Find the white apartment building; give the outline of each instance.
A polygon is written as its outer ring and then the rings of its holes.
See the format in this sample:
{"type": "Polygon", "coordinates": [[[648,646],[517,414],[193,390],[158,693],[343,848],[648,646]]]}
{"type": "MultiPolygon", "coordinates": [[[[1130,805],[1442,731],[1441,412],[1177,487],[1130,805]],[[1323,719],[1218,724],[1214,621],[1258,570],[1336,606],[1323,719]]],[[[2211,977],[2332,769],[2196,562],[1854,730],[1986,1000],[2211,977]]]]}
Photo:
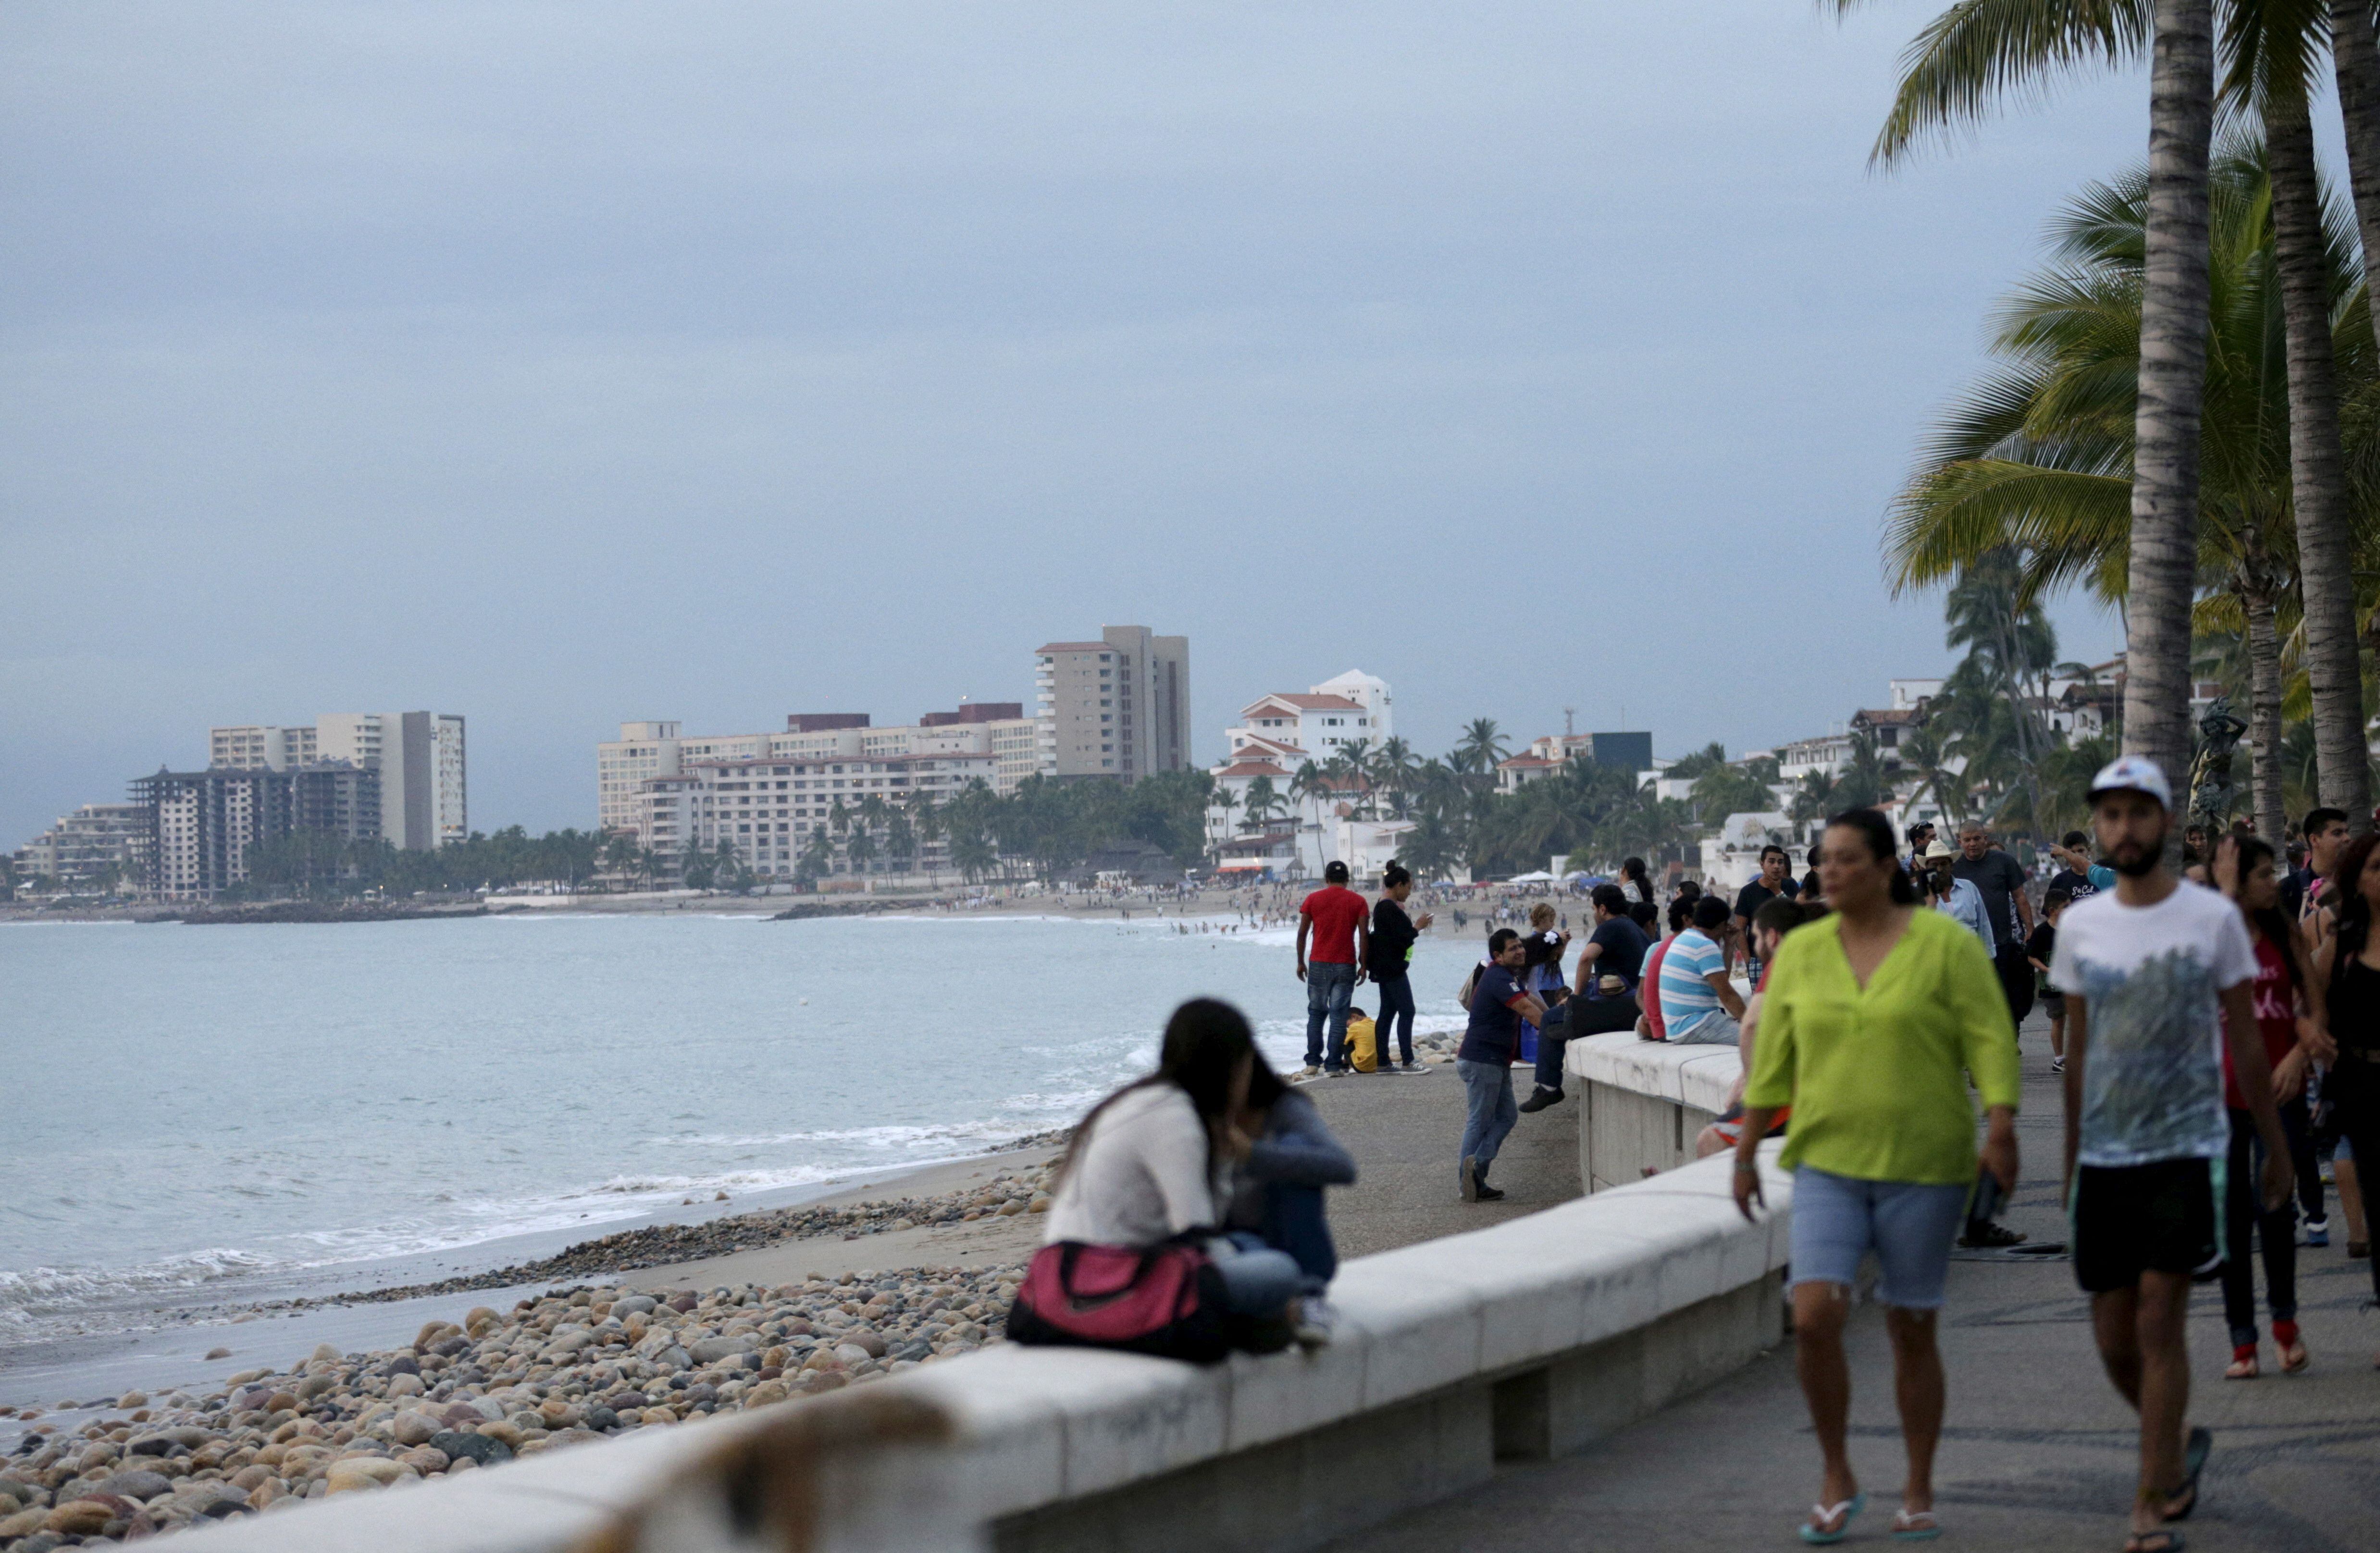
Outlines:
{"type": "Polygon", "coordinates": [[[323,714],[310,726],[225,725],[210,729],[210,765],[212,769],[284,770],[323,763],[342,763],[380,772],[381,835],[398,849],[426,850],[465,840],[468,835],[465,719],[458,715],[419,712],[323,714]]]}
{"type": "MultiPolygon", "coordinates": [[[[861,807],[875,797],[890,807],[907,807],[919,795],[940,805],[978,781],[990,785],[997,775],[997,758],[987,752],[850,755],[839,759],[703,758],[686,761],[678,772],[643,779],[636,795],[631,831],[663,859],[663,872],[678,877],[689,849],[713,850],[725,842],[752,871],[765,880],[793,876],[811,838],[824,832],[834,847],[865,824],[861,807]],[[844,822],[840,831],[833,825],[839,809],[844,822]]],[[[918,839],[916,867],[941,867],[947,843],[939,835],[918,839]]],[[[879,825],[874,833],[880,844],[889,826],[879,825]]]]}
{"type": "Polygon", "coordinates": [[[60,818],[52,828],[16,853],[13,860],[21,879],[45,878],[55,880],[59,888],[71,890],[93,887],[105,878],[132,882],[137,866],[136,848],[146,832],[145,807],[137,804],[90,804],[60,818]]]}
{"type": "Polygon", "coordinates": [[[245,725],[211,728],[209,766],[217,769],[267,769],[275,770],[316,763],[316,729],[312,726],[291,727],[245,725]]]}
{"type": "Polygon", "coordinates": [[[1374,750],[1393,734],[1392,698],[1387,683],[1354,669],[1301,693],[1271,693],[1241,709],[1239,723],[1224,730],[1231,759],[1256,758],[1293,767],[1308,759],[1323,761],[1360,740],[1374,750]]]}
{"type": "MultiPolygon", "coordinates": [[[[950,713],[929,713],[915,726],[870,727],[866,714],[792,714],[783,732],[737,735],[685,736],[678,721],[624,722],[620,738],[598,746],[599,827],[603,830],[638,832],[651,846],[646,784],[682,777],[698,766],[729,763],[827,765],[929,758],[965,763],[960,769],[1004,795],[1038,769],[1037,723],[1021,715],[1020,703],[982,703],[950,713]]],[[[940,800],[963,789],[965,783],[934,783],[928,787],[940,800]]],[[[824,773],[849,781],[860,772],[824,773]]],[[[917,790],[925,784],[903,783],[900,792],[917,790]]],[[[813,772],[786,778],[812,782],[813,772]]],[[[932,774],[947,774],[939,764],[932,774]]]]}
{"type": "Polygon", "coordinates": [[[1153,772],[1187,769],[1190,760],[1188,645],[1186,636],[1157,636],[1144,625],[1104,626],[1099,640],[1047,642],[1035,652],[1036,718],[1039,725],[1039,770],[1059,780],[1098,776],[1130,782],[1153,772]]]}

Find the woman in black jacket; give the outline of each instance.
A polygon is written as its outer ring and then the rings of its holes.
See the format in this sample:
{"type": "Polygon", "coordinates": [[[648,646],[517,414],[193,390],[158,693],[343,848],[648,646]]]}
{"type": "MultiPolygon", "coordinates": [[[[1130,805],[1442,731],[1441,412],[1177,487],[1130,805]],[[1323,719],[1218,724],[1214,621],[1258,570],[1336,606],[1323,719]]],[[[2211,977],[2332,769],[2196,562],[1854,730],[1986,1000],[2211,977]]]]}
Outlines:
{"type": "Polygon", "coordinates": [[[1377,1020],[1378,1064],[1379,1072],[1417,1072],[1413,1042],[1415,1004],[1408,977],[1410,957],[1420,930],[1428,928],[1434,917],[1425,911],[1416,924],[1402,905],[1414,890],[1410,871],[1391,861],[1382,872],[1382,896],[1373,904],[1369,971],[1379,990],[1381,1006],[1377,1020]],[[1402,1060],[1393,1070],[1389,1060],[1392,1022],[1396,1026],[1402,1060]]]}

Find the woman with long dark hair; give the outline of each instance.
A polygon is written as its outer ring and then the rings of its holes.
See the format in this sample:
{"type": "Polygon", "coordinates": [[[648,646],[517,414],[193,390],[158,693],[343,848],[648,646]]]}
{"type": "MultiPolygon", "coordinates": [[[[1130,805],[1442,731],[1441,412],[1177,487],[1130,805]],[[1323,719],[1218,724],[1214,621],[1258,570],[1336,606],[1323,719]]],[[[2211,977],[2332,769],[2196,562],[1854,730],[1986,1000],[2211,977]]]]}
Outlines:
{"type": "Polygon", "coordinates": [[[1158,1070],[1104,1098],[1085,1117],[1058,1169],[1044,1240],[1142,1251],[1202,1230],[1213,1232],[1203,1245],[1222,1279],[1227,1306],[1236,1316],[1287,1317],[1304,1275],[1294,1258],[1279,1249],[1248,1247],[1223,1238],[1220,1228],[1231,1167],[1249,1154],[1251,1140],[1240,1127],[1253,1098],[1270,1101],[1283,1086],[1259,1058],[1248,1022],[1237,1009],[1216,999],[1194,999],[1176,1008],[1165,1029],[1158,1070]]]}
{"type": "Polygon", "coordinates": [[[1618,883],[1627,903],[1624,914],[1643,929],[1649,939],[1657,936],[1660,908],[1645,861],[1640,856],[1631,855],[1622,860],[1618,883]]]}
{"type": "MultiPolygon", "coordinates": [[[[2326,896],[2337,915],[2335,928],[2317,952],[2313,977],[2324,986],[2330,1035],[2338,1050],[2323,1088],[2338,1134],[2350,1147],[2360,1171],[2380,1176],[2380,942],[2372,932],[2374,916],[2380,914],[2380,832],[2368,832],[2353,841],[2336,867],[2326,896]]],[[[2380,1256],[2370,1261],[2375,1300],[2380,1300],[2380,1256]]]]}
{"type": "MultiPolygon", "coordinates": [[[[2280,911],[2274,848],[2263,837],[2246,835],[2219,842],[2212,866],[2216,883],[2241,909],[2259,965],[2252,990],[2258,1027],[2272,1071],[2274,1096],[2293,1159],[2308,1158],[2306,1082],[2312,1063],[2331,1059],[2320,982],[2307,975],[2308,955],[2297,926],[2280,911]]],[[[2251,1246],[2252,1231],[2259,1229],[2268,1302],[2282,1371],[2295,1374],[2310,1363],[2296,1320],[2295,1247],[2297,1219],[2294,1197],[2267,1212],[2254,1200],[2263,1161],[2257,1128],[2233,1072],[2227,1042],[2224,1068],[2231,1135],[2225,1182],[2226,1257],[2221,1280],[2234,1353],[2225,1377],[2252,1380],[2260,1372],[2251,1246]]]]}
{"type": "Polygon", "coordinates": [[[1824,1460],[1820,1495],[1799,1533],[1807,1543],[1837,1543],[1866,1504],[1847,1456],[1850,1379],[1842,1336],[1860,1265],[1870,1251],[1877,1256],[1908,1466],[1893,1535],[1904,1541],[1937,1536],[1931,1473],[1945,1405],[1945,1380],[1935,1333],[1952,1246],[1978,1179],[1975,1114],[1967,1082],[1971,1074],[1989,1117],[1981,1160],[2004,1192],[2015,1185],[2018,1159],[2013,1122],[2021,1087],[2013,1030],[1991,959],[1975,935],[1942,914],[1920,909],[1889,826],[1874,808],[1837,814],[1824,831],[1821,868],[1831,913],[1782,939],[1767,980],[1736,1157],[1734,1196],[1748,1219],[1761,1196],[1755,1151],[1781,1109],[1791,1104],[1792,1120],[1779,1164],[1794,1171],[1790,1263],[1797,1366],[1824,1460]]]}

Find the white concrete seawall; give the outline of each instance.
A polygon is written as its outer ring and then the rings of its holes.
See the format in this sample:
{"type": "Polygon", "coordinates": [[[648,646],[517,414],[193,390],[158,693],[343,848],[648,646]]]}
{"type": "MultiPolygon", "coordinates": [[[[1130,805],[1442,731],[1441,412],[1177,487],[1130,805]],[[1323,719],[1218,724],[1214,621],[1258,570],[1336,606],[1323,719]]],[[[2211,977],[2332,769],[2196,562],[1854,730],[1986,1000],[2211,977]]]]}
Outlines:
{"type": "MultiPolygon", "coordinates": [[[[1208,1369],[1110,1353],[1001,1347],[822,1397],[571,1449],[430,1484],[354,1494],[176,1536],[192,1553],[613,1553],[779,1548],[864,1552],[1228,1549],[1279,1553],[1311,1547],[1484,1482],[1499,1462],[1564,1454],[1733,1370],[1779,1340],[1790,1181],[1767,1171],[1771,1216],[1747,1224],[1733,1207],[1723,1158],[1621,1185],[1527,1217],[1348,1262],[1331,1291],[1344,1318],[1338,1341],[1316,1353],[1240,1357],[1208,1369]]],[[[1631,1073],[1659,1087],[1638,1098],[1678,1110],[1708,1086],[1662,1062],[1624,1070],[1615,1062],[1595,1084],[1621,1095],[1631,1073]]]]}
{"type": "Polygon", "coordinates": [[[1726,1108],[1729,1094],[1742,1069],[1733,1045],[1677,1045],[1649,1041],[1626,1032],[1575,1038],[1564,1049],[1564,1085],[1578,1105],[1581,1178],[1590,1195],[1639,1181],[1647,1170],[1666,1171],[1693,1161],[1695,1136],[1726,1108]]]}

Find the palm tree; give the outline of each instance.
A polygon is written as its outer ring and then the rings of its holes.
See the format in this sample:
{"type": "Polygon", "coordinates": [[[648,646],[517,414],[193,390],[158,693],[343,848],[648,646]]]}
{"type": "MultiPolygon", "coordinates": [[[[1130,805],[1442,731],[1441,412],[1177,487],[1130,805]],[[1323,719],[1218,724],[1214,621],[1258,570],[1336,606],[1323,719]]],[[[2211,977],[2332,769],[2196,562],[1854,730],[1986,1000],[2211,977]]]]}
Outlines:
{"type": "MultiPolygon", "coordinates": [[[[1241,796],[1229,787],[1219,787],[1210,798],[1210,807],[1220,813],[1222,820],[1222,829],[1226,838],[1233,828],[1231,819],[1233,810],[1242,808],[1243,803],[1241,796]]],[[[1240,828],[1245,830],[1249,828],[1244,823],[1240,828]]]]}
{"type": "Polygon", "coordinates": [[[1392,807],[1402,809],[1405,798],[1409,794],[1418,762],[1409,743],[1401,737],[1390,737],[1382,742],[1374,759],[1372,774],[1377,785],[1390,795],[1392,807]]]}
{"type": "Polygon", "coordinates": [[[1911,805],[1930,791],[1946,818],[1954,823],[1964,819],[1964,807],[1958,785],[1946,768],[1949,758],[1939,733],[1928,725],[1909,731],[1900,740],[1898,751],[1903,769],[1918,779],[1907,800],[1911,805]]]}
{"type": "Polygon", "coordinates": [[[1293,804],[1303,804],[1314,807],[1314,825],[1320,826],[1318,804],[1329,790],[1324,767],[1309,759],[1301,763],[1291,778],[1289,796],[1293,804]]]}
{"type": "Polygon", "coordinates": [[[1241,800],[1245,818],[1241,829],[1249,831],[1260,830],[1284,806],[1284,800],[1275,788],[1269,776],[1259,774],[1249,782],[1241,800]]]}
{"type": "Polygon", "coordinates": [[[1715,741],[1703,748],[1690,753],[1673,762],[1664,775],[1670,780],[1691,781],[1714,769],[1727,764],[1724,744],[1715,741]]]}
{"type": "Polygon", "coordinates": [[[2309,96],[2327,8],[2314,0],[2231,0],[2227,38],[2233,59],[2226,96],[2258,104],[2265,127],[2274,233],[2287,341],[2290,457],[2306,662],[2311,682],[2324,799],[2348,811],[2358,831],[2368,826],[2371,806],[2349,511],[2333,337],[2333,237],[2318,179],[2309,96]]]}
{"type": "Polygon", "coordinates": [[[832,847],[825,827],[816,827],[811,831],[796,866],[796,879],[814,883],[816,880],[832,872],[832,847]]]}
{"type": "Polygon", "coordinates": [[[979,881],[996,864],[997,855],[992,846],[980,830],[969,828],[953,831],[951,846],[951,862],[972,882],[979,881]]]}
{"type": "MultiPolygon", "coordinates": [[[[2213,0],[1962,0],[1926,27],[1914,47],[1875,153],[1880,162],[1896,160],[1921,136],[1982,115],[2005,90],[2037,85],[2047,73],[2094,60],[2119,62],[2138,55],[2145,22],[2151,67],[2150,126],[2126,612],[2128,648],[2124,734],[2127,750],[2155,758],[2170,774],[2187,771],[2192,744],[2189,725],[2191,619],[2197,546],[2200,437],[2208,323],[2209,162],[2216,102],[2213,0]]],[[[1833,0],[1846,13],[1861,0],[1833,0]]]]}
{"type": "Polygon", "coordinates": [[[1463,734],[1447,758],[1447,763],[1456,771],[1476,777],[1492,777],[1496,766],[1510,756],[1511,746],[1493,718],[1474,719],[1466,725],[1463,734]]]}
{"type": "MultiPolygon", "coordinates": [[[[2145,199],[2144,176],[2136,173],[2078,195],[2054,225],[2059,263],[2022,285],[2001,310],[1992,348],[2003,362],[1938,424],[1897,505],[1887,547],[1896,588],[1947,579],[1998,548],[2022,553],[2021,593],[2029,598],[2079,581],[2107,603],[2125,601],[2145,199]]],[[[2282,718],[2281,640],[2298,567],[2291,510],[2290,430],[2279,292],[2265,165],[2253,141],[2233,137],[2219,151],[2211,177],[2210,336],[2202,426],[2202,510],[2196,570],[2226,591],[2250,645],[2252,727],[2260,771],[2276,765],[2282,718]]],[[[2349,236],[2340,224],[2331,235],[2328,285],[2336,361],[2354,395],[2371,393],[2374,360],[2349,236]]],[[[2375,503],[2369,472],[2380,444],[2369,415],[2358,416],[2350,449],[2359,478],[2350,516],[2366,572],[2374,546],[2375,503]]],[[[2259,824],[2278,824],[2279,788],[2259,777],[2259,824]]]]}
{"type": "Polygon", "coordinates": [[[1798,784],[1789,809],[1790,817],[1796,825],[1805,827],[1816,824],[1839,810],[1833,800],[1834,784],[1824,771],[1814,770],[1804,773],[1798,784]]]}

